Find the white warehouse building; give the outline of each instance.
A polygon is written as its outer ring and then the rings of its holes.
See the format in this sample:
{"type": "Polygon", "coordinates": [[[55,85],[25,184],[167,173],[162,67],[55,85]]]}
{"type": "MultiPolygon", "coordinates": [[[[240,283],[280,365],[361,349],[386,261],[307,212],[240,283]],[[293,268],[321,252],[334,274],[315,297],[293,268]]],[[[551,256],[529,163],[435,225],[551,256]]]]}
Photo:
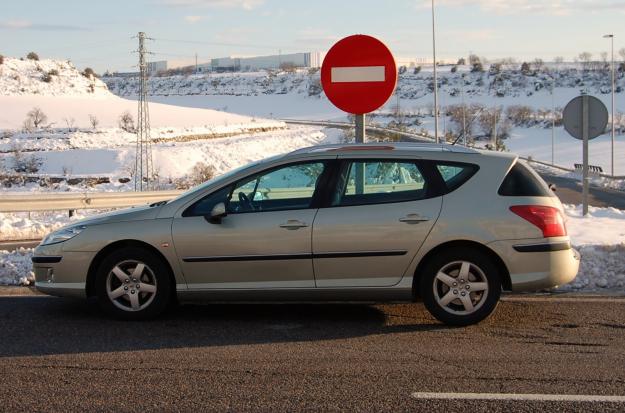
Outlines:
{"type": "Polygon", "coordinates": [[[299,68],[320,68],[322,62],[321,53],[317,52],[307,52],[305,53],[283,54],[278,55],[251,57],[228,57],[211,59],[212,62],[198,65],[198,72],[204,72],[211,71],[215,72],[232,71],[252,71],[282,68],[288,66],[299,68]]]}

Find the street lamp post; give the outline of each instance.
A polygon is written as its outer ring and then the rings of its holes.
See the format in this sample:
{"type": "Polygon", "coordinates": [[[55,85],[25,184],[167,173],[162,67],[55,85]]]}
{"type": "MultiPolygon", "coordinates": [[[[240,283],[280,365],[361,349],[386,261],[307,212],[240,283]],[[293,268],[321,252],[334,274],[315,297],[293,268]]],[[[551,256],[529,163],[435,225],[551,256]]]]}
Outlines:
{"type": "Polygon", "coordinates": [[[431,1],[432,9],[432,31],[433,53],[433,71],[434,93],[434,99],[435,133],[435,139],[436,143],[439,143],[438,120],[439,116],[438,109],[438,91],[437,76],[436,53],[436,48],[435,25],[435,17],[434,0],[431,1]]]}
{"type": "Polygon", "coordinates": [[[614,34],[608,34],[603,36],[605,38],[609,38],[611,41],[611,96],[612,100],[611,105],[611,167],[611,175],[614,176],[614,155],[615,133],[615,78],[614,55],[614,34]]]}

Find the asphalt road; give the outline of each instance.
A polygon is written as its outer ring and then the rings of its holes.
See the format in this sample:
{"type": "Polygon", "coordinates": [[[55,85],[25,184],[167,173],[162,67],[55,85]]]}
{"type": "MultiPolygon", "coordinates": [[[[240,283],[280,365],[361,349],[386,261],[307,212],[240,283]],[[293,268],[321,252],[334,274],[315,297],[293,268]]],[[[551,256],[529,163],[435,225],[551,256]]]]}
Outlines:
{"type": "MultiPolygon", "coordinates": [[[[555,184],[557,188],[556,193],[563,203],[572,204],[582,204],[582,184],[579,180],[544,174],[540,174],[546,182],[555,184]]],[[[619,209],[625,209],[625,192],[604,188],[589,186],[589,205],[597,207],[611,207],[619,209]]]]}
{"type": "Polygon", "coordinates": [[[514,297],[501,303],[494,317],[479,325],[467,328],[447,328],[434,321],[420,304],[373,305],[339,304],[221,304],[180,306],[160,320],[142,323],[113,321],[103,317],[97,309],[83,302],[44,297],[0,296],[0,411],[338,411],[537,411],[624,411],[625,402],[439,400],[434,396],[416,400],[414,392],[505,393],[625,396],[625,299],[585,299],[514,297]]]}

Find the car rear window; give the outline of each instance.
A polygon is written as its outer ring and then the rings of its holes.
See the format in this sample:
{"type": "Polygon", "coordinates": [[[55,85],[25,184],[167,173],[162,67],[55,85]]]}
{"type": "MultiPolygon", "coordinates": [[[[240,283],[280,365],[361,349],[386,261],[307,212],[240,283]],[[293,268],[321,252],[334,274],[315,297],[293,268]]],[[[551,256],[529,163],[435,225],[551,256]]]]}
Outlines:
{"type": "Polygon", "coordinates": [[[517,162],[509,172],[505,178],[499,189],[498,194],[502,196],[528,196],[549,197],[553,195],[546,186],[542,184],[526,166],[519,162],[517,162]]]}
{"type": "Polygon", "coordinates": [[[436,167],[442,178],[445,184],[447,194],[457,189],[469,180],[479,169],[478,165],[461,163],[443,163],[437,162],[436,167]]]}

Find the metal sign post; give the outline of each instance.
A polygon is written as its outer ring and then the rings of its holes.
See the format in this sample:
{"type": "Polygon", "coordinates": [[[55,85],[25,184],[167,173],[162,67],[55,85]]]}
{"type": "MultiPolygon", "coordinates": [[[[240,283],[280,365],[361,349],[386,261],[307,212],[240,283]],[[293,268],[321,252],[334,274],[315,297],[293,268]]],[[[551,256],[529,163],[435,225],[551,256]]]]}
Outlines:
{"type": "Polygon", "coordinates": [[[563,112],[563,123],[566,131],[575,138],[583,141],[583,170],[582,174],[583,192],[583,213],[585,217],[588,213],[589,175],[589,141],[603,134],[607,125],[608,119],[608,111],[604,104],[598,99],[592,96],[586,95],[582,95],[571,100],[566,106],[563,112]]]}
{"type": "Polygon", "coordinates": [[[582,96],[582,128],[583,150],[583,214],[585,217],[588,213],[588,204],[589,182],[589,105],[588,101],[589,96],[582,96]]]}
{"type": "Polygon", "coordinates": [[[359,114],[355,115],[355,143],[364,143],[365,141],[366,130],[365,119],[365,114],[359,114]]]}

